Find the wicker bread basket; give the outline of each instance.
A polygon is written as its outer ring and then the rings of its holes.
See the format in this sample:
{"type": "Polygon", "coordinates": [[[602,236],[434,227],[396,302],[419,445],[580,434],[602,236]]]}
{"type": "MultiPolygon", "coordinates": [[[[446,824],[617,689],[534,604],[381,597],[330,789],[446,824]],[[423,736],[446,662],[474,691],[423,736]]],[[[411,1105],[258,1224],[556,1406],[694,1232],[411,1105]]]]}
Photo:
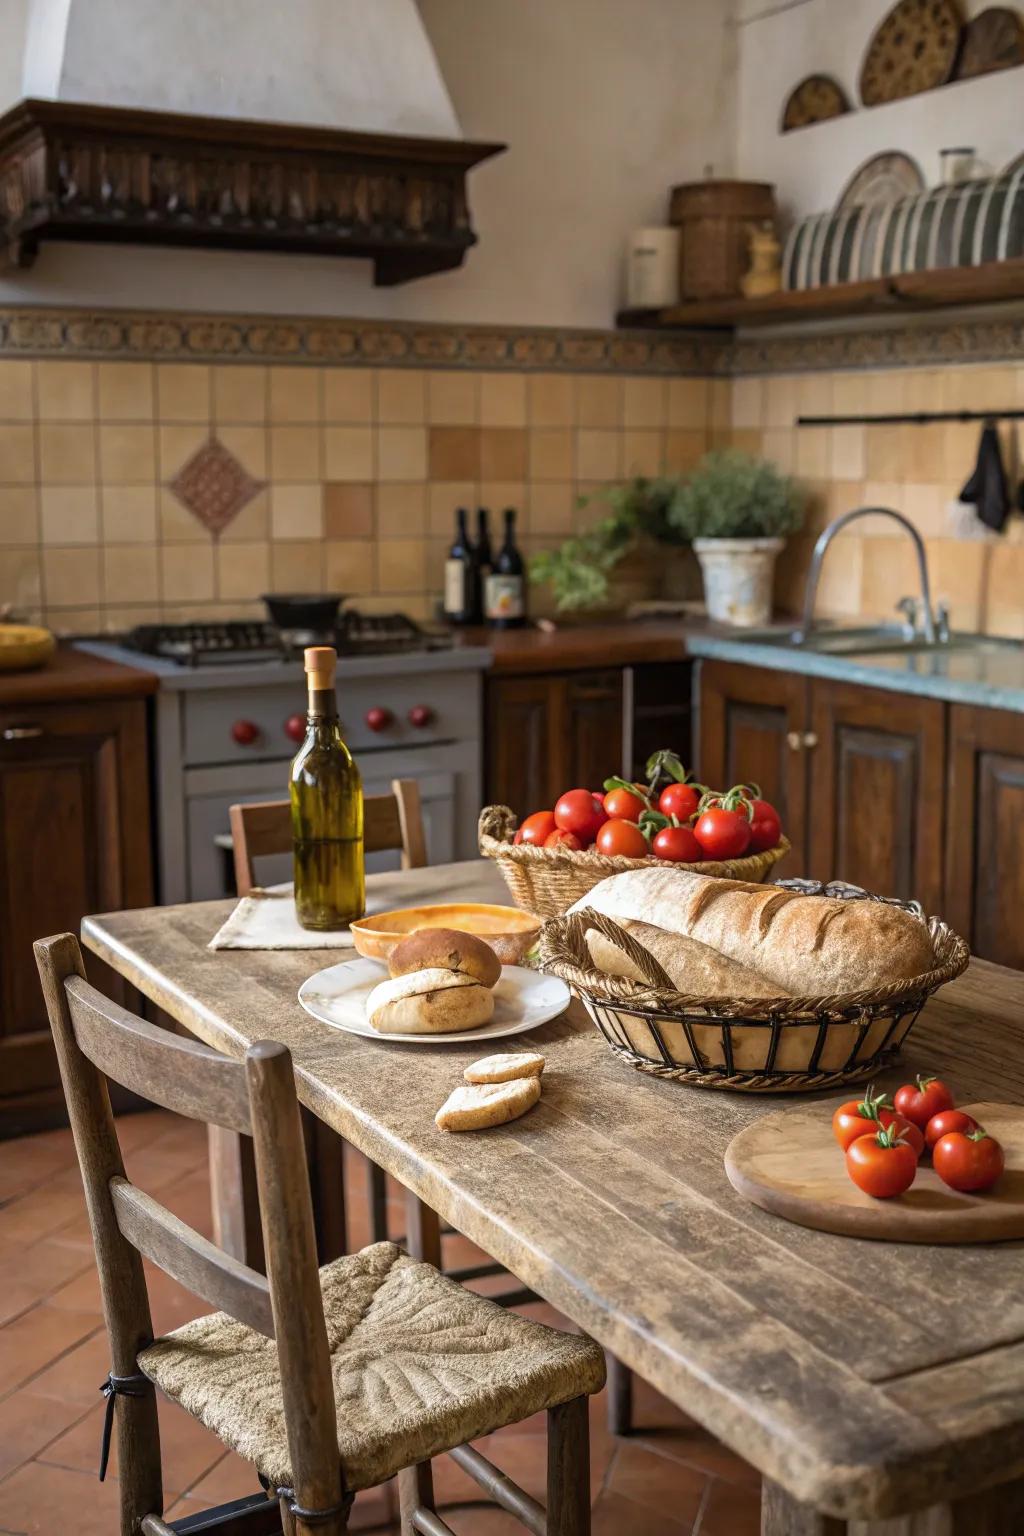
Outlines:
{"type": "MultiPolygon", "coordinates": [[[[967,968],[968,945],[937,917],[925,918],[918,903],[893,902],[928,924],[935,966],[924,974],[877,989],[826,997],[765,999],[701,998],[677,991],[656,959],[610,918],[589,910],[549,919],[541,929],[541,967],[568,982],[613,1052],[639,1070],[696,1087],[758,1093],[824,1090],[867,1079],[892,1063],[929,995],[967,968]],[[650,980],[650,986],[601,972],[593,966],[585,940],[587,929],[597,929],[618,944],[650,980]]],[[[792,880],[778,882],[781,887],[804,894],[889,902],[846,884],[792,880]]]]}
{"type": "Polygon", "coordinates": [[[773,849],[734,860],[671,864],[654,856],[640,859],[603,855],[595,851],[573,852],[512,843],[518,822],[515,814],[508,806],[487,806],[480,814],[478,828],[480,852],[496,861],[517,907],[544,917],[559,916],[606,877],[643,867],[673,868],[760,884],[791,847],[784,836],[773,849]]]}

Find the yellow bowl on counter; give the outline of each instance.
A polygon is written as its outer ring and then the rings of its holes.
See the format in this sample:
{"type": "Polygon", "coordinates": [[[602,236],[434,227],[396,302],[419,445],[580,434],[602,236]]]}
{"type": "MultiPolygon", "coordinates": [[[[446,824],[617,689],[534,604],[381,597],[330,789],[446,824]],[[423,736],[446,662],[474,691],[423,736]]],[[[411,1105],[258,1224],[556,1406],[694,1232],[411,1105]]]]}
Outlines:
{"type": "Polygon", "coordinates": [[[518,965],[537,941],[541,925],[541,918],[513,907],[478,903],[452,903],[413,907],[375,914],[353,922],[350,927],[355,948],[362,956],[386,961],[393,946],[408,934],[423,928],[448,928],[476,935],[492,948],[503,965],[518,965]]]}
{"type": "Polygon", "coordinates": [[[44,665],[56,648],[56,638],[51,631],[42,627],[12,623],[0,623],[0,671],[13,671],[28,670],[44,665]]]}

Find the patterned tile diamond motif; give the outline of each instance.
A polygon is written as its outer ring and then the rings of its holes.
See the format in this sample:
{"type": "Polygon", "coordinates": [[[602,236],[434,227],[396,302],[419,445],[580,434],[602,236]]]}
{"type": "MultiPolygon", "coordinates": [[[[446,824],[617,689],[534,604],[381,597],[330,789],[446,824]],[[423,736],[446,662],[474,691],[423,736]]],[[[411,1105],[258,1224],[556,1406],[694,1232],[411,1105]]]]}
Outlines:
{"type": "Polygon", "coordinates": [[[219,535],[263,487],[265,483],[252,477],[236,457],[217,438],[212,437],[188,461],[170,482],[170,488],[181,502],[212,535],[219,535]]]}

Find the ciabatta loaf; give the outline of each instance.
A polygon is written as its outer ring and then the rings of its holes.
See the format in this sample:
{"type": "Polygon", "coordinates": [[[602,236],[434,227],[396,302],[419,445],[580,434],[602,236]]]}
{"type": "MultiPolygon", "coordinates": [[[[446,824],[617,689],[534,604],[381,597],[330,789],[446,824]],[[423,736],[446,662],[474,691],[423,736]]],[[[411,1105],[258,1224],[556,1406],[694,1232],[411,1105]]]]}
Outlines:
{"type": "MultiPolygon", "coordinates": [[[[786,990],[754,970],[699,941],[645,922],[623,919],[620,925],[659,961],[672,983],[679,991],[699,997],[763,998],[787,995],[786,990]]],[[[596,967],[610,975],[621,976],[649,984],[639,967],[613,941],[593,928],[585,936],[591,958],[596,967]]]]}
{"type": "Polygon", "coordinates": [[[777,887],[714,878],[687,871],[649,868],[616,875],[598,884],[570,910],[590,908],[617,919],[635,919],[695,939],[756,972],[794,996],[822,996],[874,989],[922,974],[934,966],[933,948],[926,927],[903,909],[876,902],[800,895],[777,887]]]}

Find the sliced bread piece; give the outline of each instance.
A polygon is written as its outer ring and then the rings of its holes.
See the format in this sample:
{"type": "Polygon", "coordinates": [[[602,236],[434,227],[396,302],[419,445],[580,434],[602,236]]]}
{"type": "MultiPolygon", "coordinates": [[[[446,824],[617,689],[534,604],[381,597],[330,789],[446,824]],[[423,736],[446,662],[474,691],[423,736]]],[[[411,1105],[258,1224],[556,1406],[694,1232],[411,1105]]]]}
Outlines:
{"type": "Polygon", "coordinates": [[[464,1077],[467,1083],[474,1084],[501,1083],[513,1080],[541,1076],[545,1065],[545,1058],[538,1053],[530,1052],[497,1053],[484,1058],[465,1068],[464,1077]]]}
{"type": "Polygon", "coordinates": [[[455,1089],[435,1116],[436,1125],[443,1131],[467,1131],[496,1126],[521,1117],[538,1102],[541,1094],[540,1077],[533,1076],[528,1078],[519,1078],[505,1082],[461,1085],[455,1089]]]}

